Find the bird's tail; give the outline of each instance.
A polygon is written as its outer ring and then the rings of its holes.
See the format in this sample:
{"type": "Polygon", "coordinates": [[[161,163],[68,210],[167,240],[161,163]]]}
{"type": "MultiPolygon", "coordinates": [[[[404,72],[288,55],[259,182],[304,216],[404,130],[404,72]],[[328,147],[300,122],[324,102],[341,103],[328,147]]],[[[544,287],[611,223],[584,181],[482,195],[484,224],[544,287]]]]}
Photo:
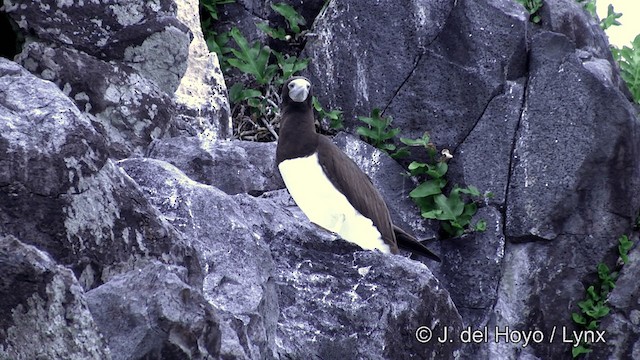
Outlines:
{"type": "Polygon", "coordinates": [[[394,225],[393,228],[396,237],[397,243],[399,248],[412,252],[412,253],[421,255],[438,262],[441,262],[441,259],[435,254],[421,243],[413,236],[409,234],[402,229],[394,225]]]}

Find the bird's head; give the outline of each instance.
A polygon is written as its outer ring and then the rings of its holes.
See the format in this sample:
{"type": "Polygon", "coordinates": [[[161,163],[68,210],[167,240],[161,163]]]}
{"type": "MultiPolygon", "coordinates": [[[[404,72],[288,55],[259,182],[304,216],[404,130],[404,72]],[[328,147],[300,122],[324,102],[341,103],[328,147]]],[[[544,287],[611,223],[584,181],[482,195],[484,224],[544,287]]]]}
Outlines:
{"type": "Polygon", "coordinates": [[[286,81],[283,87],[282,94],[282,101],[287,102],[292,101],[296,103],[302,103],[308,101],[311,97],[311,85],[308,79],[304,77],[300,76],[295,76],[286,81]]]}

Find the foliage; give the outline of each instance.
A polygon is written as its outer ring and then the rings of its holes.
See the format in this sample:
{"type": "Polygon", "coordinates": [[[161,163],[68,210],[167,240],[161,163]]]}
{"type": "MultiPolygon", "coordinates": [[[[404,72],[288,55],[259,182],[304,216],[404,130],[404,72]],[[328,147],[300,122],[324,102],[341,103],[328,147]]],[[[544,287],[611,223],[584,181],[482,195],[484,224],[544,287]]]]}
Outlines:
{"type": "Polygon", "coordinates": [[[530,15],[530,21],[537,24],[541,21],[541,18],[538,12],[542,7],[543,5],[543,1],[541,0],[515,0],[519,3],[523,5],[530,15]]]}
{"type": "Polygon", "coordinates": [[[231,48],[227,46],[229,39],[229,33],[225,32],[219,33],[214,29],[213,23],[219,19],[218,6],[228,4],[234,3],[236,0],[201,0],[200,4],[201,26],[208,50],[217,54],[221,69],[224,72],[230,67],[226,61],[227,56],[231,53],[231,48]]]}
{"type": "MultiPolygon", "coordinates": [[[[258,41],[250,43],[237,28],[232,28],[229,32],[217,33],[214,28],[214,22],[219,19],[218,6],[235,2],[235,0],[201,0],[201,14],[203,31],[209,50],[217,53],[222,71],[226,73],[231,68],[237,69],[244,77],[244,81],[238,81],[229,88],[229,99],[232,105],[232,117],[234,125],[234,136],[248,140],[260,141],[277,139],[276,130],[279,118],[279,89],[286,80],[307,68],[310,59],[301,59],[294,55],[279,52],[258,41]]],[[[281,3],[271,5],[273,10],[284,17],[288,29],[272,28],[266,23],[255,25],[271,37],[282,40],[289,40],[293,37],[297,38],[302,35],[301,26],[307,25],[304,19],[289,5],[281,3]]],[[[336,110],[325,111],[315,98],[315,107],[321,116],[327,118],[333,127],[339,128],[341,124],[341,112],[336,110]]]]}
{"type": "MultiPolygon", "coordinates": [[[[613,271],[604,263],[600,261],[596,268],[598,276],[597,282],[587,287],[586,292],[586,298],[578,303],[581,312],[572,312],[572,321],[586,330],[596,331],[602,318],[609,314],[610,309],[607,303],[607,298],[610,292],[614,289],[619,272],[613,271]]],[[[621,260],[621,264],[620,268],[628,262],[628,252],[633,247],[633,242],[629,240],[628,235],[621,235],[618,240],[618,250],[621,260]]],[[[584,341],[572,347],[572,356],[575,358],[581,355],[591,352],[589,348],[589,344],[584,341]]]]}
{"type": "Polygon", "coordinates": [[[628,236],[626,235],[622,235],[619,239],[618,238],[619,242],[618,248],[621,260],[623,265],[627,264],[628,262],[628,255],[629,249],[630,251],[633,246],[633,242],[629,240],[628,236]]]}
{"type": "Polygon", "coordinates": [[[621,76],[625,81],[636,103],[640,103],[640,34],[632,41],[632,47],[624,46],[620,49],[613,49],[613,55],[618,61],[621,71],[621,76]]]}
{"type": "Polygon", "coordinates": [[[596,0],[576,0],[577,3],[581,4],[586,11],[593,17],[597,16],[596,15],[596,0]]]}
{"type": "Polygon", "coordinates": [[[271,54],[271,49],[267,46],[263,46],[257,41],[250,45],[246,39],[237,28],[233,28],[229,33],[240,49],[230,49],[235,57],[227,60],[229,64],[237,68],[241,71],[254,77],[258,84],[265,85],[272,81],[277,71],[277,66],[268,62],[271,54]]]}
{"type": "MultiPolygon", "coordinates": [[[[401,138],[400,141],[411,147],[424,147],[430,162],[426,163],[415,161],[409,164],[408,169],[412,176],[428,177],[408,194],[420,208],[421,214],[424,218],[440,220],[442,228],[448,235],[454,237],[459,236],[469,230],[470,221],[477,210],[477,204],[473,201],[467,201],[468,198],[480,199],[480,192],[476,187],[470,186],[463,188],[454,185],[448,196],[443,192],[447,182],[444,177],[448,170],[447,161],[449,157],[444,156],[436,160],[438,153],[436,148],[430,141],[430,136],[426,132],[420,139],[411,139],[401,138]]],[[[484,231],[486,227],[486,221],[480,221],[472,228],[477,231],[484,231]]]]}
{"type": "Polygon", "coordinates": [[[343,111],[337,110],[326,111],[322,106],[316,96],[312,96],[312,104],[314,108],[318,114],[318,118],[321,120],[326,119],[329,123],[329,127],[334,130],[340,130],[344,128],[342,116],[343,111]]]}
{"type": "Polygon", "coordinates": [[[381,110],[378,108],[374,108],[371,113],[370,117],[359,116],[358,119],[366,124],[367,128],[362,126],[356,128],[356,132],[365,138],[365,140],[374,146],[388,153],[396,150],[396,146],[388,141],[397,136],[400,131],[400,128],[388,129],[392,122],[392,117],[390,116],[383,118],[381,115],[381,110]]]}
{"type": "Polygon", "coordinates": [[[599,26],[604,30],[606,30],[612,26],[618,26],[622,24],[616,19],[621,18],[622,14],[623,13],[616,13],[612,4],[609,4],[607,17],[601,19],[599,26]]]}
{"type": "Polygon", "coordinates": [[[302,29],[299,27],[306,25],[306,20],[291,6],[285,3],[280,3],[276,4],[271,4],[272,9],[284,17],[290,31],[293,35],[287,33],[287,30],[279,27],[277,28],[273,28],[266,22],[256,24],[256,26],[266,34],[272,38],[284,41],[288,41],[293,38],[295,39],[299,38],[302,33],[302,29]]]}

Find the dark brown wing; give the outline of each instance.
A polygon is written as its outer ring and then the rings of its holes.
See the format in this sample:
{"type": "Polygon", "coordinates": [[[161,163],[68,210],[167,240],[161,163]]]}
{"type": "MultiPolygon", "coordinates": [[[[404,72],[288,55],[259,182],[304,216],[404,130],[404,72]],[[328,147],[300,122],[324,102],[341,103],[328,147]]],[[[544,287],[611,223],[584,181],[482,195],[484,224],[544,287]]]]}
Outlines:
{"type": "Polygon", "coordinates": [[[409,251],[413,253],[421,255],[438,262],[441,262],[441,259],[435,254],[421,243],[413,236],[409,234],[405,231],[393,224],[393,229],[396,237],[397,243],[399,248],[409,251]]]}
{"type": "Polygon", "coordinates": [[[392,253],[397,253],[397,245],[389,212],[385,202],[381,195],[372,183],[369,177],[360,169],[356,163],[345,154],[330,140],[326,136],[318,135],[318,159],[325,172],[334,186],[345,195],[348,200],[360,214],[372,220],[373,224],[377,227],[385,243],[389,244],[392,253]],[[328,174],[334,174],[332,177],[328,174]]]}

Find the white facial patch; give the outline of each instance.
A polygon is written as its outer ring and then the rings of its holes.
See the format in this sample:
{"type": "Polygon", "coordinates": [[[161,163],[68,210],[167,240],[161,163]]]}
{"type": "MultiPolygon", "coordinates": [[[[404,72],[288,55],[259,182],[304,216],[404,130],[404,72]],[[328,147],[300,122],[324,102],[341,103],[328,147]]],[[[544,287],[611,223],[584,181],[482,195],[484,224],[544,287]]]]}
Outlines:
{"type": "Polygon", "coordinates": [[[319,163],[317,153],[307,157],[287,160],[279,163],[279,170],[289,192],[299,207],[312,222],[328,230],[336,233],[346,240],[356,244],[364,249],[371,250],[377,249],[385,253],[390,253],[390,247],[383,241],[380,233],[371,220],[360,214],[349,202],[346,197],[335,188],[323,171],[319,163]]]}
{"type": "Polygon", "coordinates": [[[310,83],[304,79],[300,78],[291,81],[288,85],[289,91],[289,96],[293,101],[298,102],[304,102],[307,98],[310,91],[310,83]]]}

